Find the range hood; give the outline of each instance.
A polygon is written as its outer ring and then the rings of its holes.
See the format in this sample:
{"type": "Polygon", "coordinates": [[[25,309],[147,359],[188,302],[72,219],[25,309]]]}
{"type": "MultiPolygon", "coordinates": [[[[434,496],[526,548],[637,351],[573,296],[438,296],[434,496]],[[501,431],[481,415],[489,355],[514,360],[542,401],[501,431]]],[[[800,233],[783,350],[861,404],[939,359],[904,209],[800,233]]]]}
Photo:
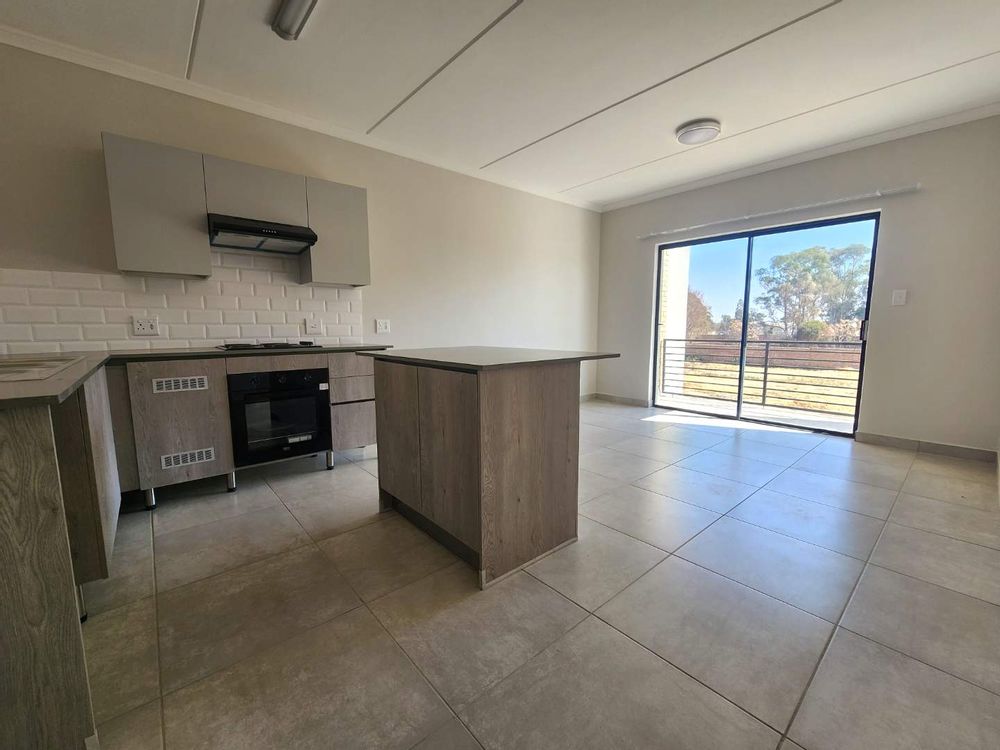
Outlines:
{"type": "Polygon", "coordinates": [[[315,232],[308,227],[263,221],[219,214],[208,213],[208,228],[210,243],[213,247],[217,247],[292,255],[298,255],[316,243],[318,238],[315,232]]]}

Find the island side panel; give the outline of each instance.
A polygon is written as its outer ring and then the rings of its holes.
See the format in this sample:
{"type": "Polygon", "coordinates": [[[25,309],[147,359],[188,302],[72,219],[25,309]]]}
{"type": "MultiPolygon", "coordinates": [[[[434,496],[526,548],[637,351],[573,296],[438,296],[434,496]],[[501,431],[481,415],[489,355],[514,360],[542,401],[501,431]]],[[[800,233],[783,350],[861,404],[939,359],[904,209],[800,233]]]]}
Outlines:
{"type": "Polygon", "coordinates": [[[480,495],[478,382],[476,374],[420,366],[418,370],[420,423],[420,474],[423,515],[478,554],[480,548],[480,495]]]}
{"type": "MultiPolygon", "coordinates": [[[[375,361],[376,431],[378,438],[379,470],[379,484],[380,490],[391,495],[417,512],[422,512],[419,465],[420,461],[418,382],[417,367],[381,361],[375,361]]],[[[380,499],[381,510],[386,510],[392,505],[380,499]]]]}
{"type": "Polygon", "coordinates": [[[69,547],[50,412],[47,405],[0,410],[0,614],[0,702],[4,716],[0,724],[0,748],[83,748],[85,739],[94,734],[94,727],[69,547]]]}
{"type": "Polygon", "coordinates": [[[481,583],[485,585],[577,536],[579,436],[579,389],[580,367],[578,361],[485,370],[479,373],[481,437],[482,536],[481,583]]]}

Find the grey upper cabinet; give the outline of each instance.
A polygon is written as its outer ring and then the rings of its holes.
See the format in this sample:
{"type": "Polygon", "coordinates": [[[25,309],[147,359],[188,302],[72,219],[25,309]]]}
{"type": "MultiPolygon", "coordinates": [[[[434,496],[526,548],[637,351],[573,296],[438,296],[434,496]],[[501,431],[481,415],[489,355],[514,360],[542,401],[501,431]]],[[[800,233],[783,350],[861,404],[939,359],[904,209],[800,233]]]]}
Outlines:
{"type": "Polygon", "coordinates": [[[360,286],[370,284],[367,191],[362,188],[306,177],[309,225],[318,235],[318,242],[301,256],[301,283],[340,286],[360,286]]]}
{"type": "Polygon", "coordinates": [[[204,177],[201,154],[185,150],[137,140],[103,132],[104,153],[110,200],[117,267],[120,271],[198,276],[210,276],[211,258],[207,232],[204,177]]]}
{"type": "Polygon", "coordinates": [[[246,218],[303,226],[308,225],[308,217],[306,191],[306,177],[240,162],[225,159],[205,154],[204,160],[205,193],[209,212],[246,218]]]}

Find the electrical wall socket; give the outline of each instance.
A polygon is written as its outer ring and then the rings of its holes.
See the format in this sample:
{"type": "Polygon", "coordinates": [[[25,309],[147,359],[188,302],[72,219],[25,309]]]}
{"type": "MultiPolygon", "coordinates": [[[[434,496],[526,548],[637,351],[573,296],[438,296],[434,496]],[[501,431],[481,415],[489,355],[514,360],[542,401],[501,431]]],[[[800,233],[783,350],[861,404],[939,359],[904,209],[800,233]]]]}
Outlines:
{"type": "Polygon", "coordinates": [[[390,333],[390,320],[386,319],[375,319],[375,334],[390,333]]]}
{"type": "Polygon", "coordinates": [[[132,316],[133,335],[138,336],[159,336],[158,317],[142,317],[132,316]]]}
{"type": "Polygon", "coordinates": [[[314,318],[307,318],[305,321],[305,334],[322,335],[323,331],[322,321],[314,318]]]}

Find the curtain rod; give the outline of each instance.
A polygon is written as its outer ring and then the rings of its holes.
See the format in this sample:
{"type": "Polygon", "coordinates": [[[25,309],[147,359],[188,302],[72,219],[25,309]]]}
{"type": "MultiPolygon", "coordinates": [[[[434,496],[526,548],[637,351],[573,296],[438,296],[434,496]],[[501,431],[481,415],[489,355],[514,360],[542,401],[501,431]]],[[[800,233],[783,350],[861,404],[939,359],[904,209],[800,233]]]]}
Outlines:
{"type": "Polygon", "coordinates": [[[668,230],[661,231],[639,236],[636,240],[644,240],[656,237],[667,236],[736,222],[776,216],[807,210],[839,205],[864,200],[889,197],[917,192],[923,188],[920,182],[912,185],[886,189],[881,189],[868,193],[821,202],[796,206],[772,211],[746,215],[668,230]]]}

